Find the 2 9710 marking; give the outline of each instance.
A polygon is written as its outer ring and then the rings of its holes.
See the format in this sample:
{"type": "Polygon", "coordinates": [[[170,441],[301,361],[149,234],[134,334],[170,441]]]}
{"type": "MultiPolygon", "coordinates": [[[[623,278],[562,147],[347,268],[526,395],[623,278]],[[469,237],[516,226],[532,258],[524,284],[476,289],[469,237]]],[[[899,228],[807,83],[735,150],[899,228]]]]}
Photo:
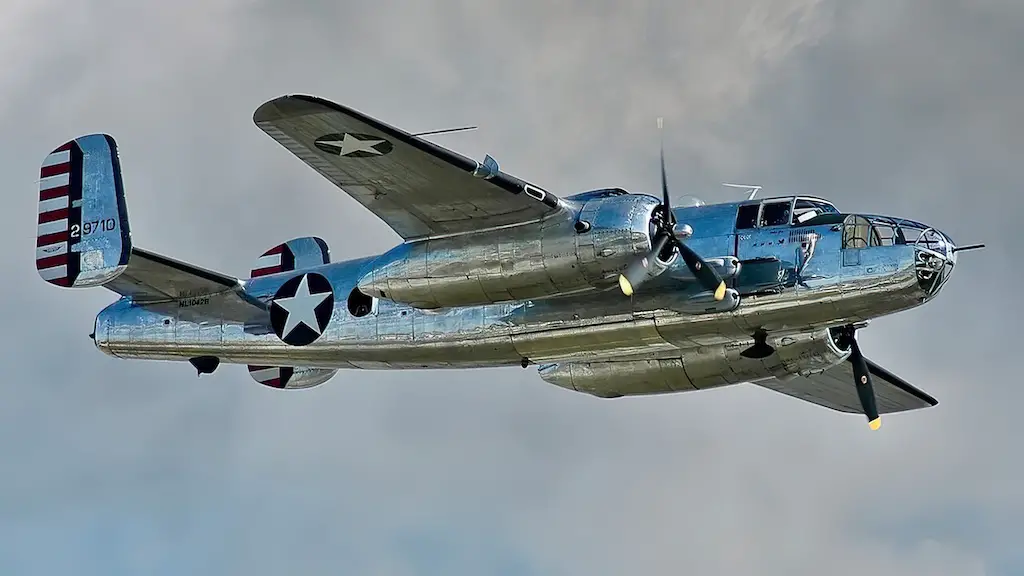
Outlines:
{"type": "Polygon", "coordinates": [[[115,218],[108,218],[83,222],[81,225],[77,224],[72,225],[70,231],[71,238],[77,238],[99,232],[104,232],[116,230],[117,226],[115,218]]]}

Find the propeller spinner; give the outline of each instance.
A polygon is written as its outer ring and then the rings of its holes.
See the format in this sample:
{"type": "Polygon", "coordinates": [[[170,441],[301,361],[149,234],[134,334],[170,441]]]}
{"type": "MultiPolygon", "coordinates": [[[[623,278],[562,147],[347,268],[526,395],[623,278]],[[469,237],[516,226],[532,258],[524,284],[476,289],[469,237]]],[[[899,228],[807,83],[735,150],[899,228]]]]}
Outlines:
{"type": "MultiPolygon", "coordinates": [[[[726,291],[726,284],[714,268],[706,263],[701,257],[676,236],[675,229],[677,222],[674,214],[671,209],[665,166],[663,137],[662,136],[660,155],[661,172],[662,204],[655,208],[651,221],[656,231],[650,252],[629,265],[624,273],[619,276],[619,287],[625,295],[631,296],[644,281],[651,277],[648,272],[655,258],[660,258],[663,262],[669,259],[673,251],[677,251],[700,284],[706,289],[713,292],[715,300],[720,301],[724,298],[726,291]]],[[[663,127],[663,118],[658,118],[659,133],[663,127]]]]}

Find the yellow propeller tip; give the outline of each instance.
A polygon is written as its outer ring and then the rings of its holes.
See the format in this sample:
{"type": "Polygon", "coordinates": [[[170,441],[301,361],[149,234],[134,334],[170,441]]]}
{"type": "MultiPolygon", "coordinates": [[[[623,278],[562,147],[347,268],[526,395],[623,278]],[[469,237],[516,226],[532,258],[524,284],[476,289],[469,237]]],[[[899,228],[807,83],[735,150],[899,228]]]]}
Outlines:
{"type": "Polygon", "coordinates": [[[881,425],[881,421],[880,417],[877,418],[869,422],[869,426],[871,430],[877,430],[879,429],[881,425]]]}
{"type": "Polygon", "coordinates": [[[633,288],[628,280],[624,275],[619,275],[619,285],[622,292],[627,296],[632,296],[633,292],[633,288]]]}
{"type": "Polygon", "coordinates": [[[726,285],[723,281],[715,291],[714,295],[715,301],[719,301],[723,300],[726,292],[726,285]]]}

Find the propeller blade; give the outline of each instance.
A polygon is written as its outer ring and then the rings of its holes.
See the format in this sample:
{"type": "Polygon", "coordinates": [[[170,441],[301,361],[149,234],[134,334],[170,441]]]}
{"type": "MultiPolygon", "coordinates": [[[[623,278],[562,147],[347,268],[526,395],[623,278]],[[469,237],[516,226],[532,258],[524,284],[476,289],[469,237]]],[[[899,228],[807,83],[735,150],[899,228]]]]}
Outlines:
{"type": "Polygon", "coordinates": [[[869,427],[873,430],[879,429],[881,425],[880,417],[878,412],[869,369],[857,342],[855,335],[850,335],[851,354],[850,359],[853,365],[857,392],[865,415],[869,422],[869,427]]]}
{"type": "Polygon", "coordinates": [[[726,285],[716,270],[706,262],[675,235],[676,217],[672,211],[666,173],[663,130],[663,118],[658,118],[658,126],[661,137],[660,154],[661,187],[662,191],[661,217],[651,221],[659,230],[657,239],[653,243],[651,252],[644,257],[633,262],[619,278],[620,288],[625,295],[631,296],[640,284],[648,278],[648,272],[652,259],[657,257],[669,244],[681,254],[687,266],[701,284],[708,290],[713,292],[716,301],[723,301],[726,291],[726,285]]]}
{"type": "Polygon", "coordinates": [[[661,234],[657,239],[652,247],[652,250],[645,256],[633,261],[624,273],[619,275],[619,285],[622,292],[627,296],[632,296],[638,287],[646,280],[649,267],[651,262],[666,246],[670,239],[667,235],[661,234]]]}
{"type": "Polygon", "coordinates": [[[658,118],[658,124],[660,140],[660,156],[661,184],[663,196],[663,209],[665,221],[669,223],[670,229],[674,228],[675,223],[675,217],[670,205],[670,197],[667,184],[664,150],[663,123],[663,118],[658,118]]]}
{"type": "Polygon", "coordinates": [[[680,241],[673,236],[674,243],[687,266],[704,288],[714,293],[714,297],[716,301],[720,301],[724,298],[726,290],[726,285],[716,270],[705,262],[701,257],[684,243],[680,241]]]}

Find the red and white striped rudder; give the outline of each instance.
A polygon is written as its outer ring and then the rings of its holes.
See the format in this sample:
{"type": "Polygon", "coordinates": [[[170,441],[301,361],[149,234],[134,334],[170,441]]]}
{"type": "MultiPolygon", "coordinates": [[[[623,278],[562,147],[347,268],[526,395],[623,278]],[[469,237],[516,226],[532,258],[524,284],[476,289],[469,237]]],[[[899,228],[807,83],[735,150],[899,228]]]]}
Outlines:
{"type": "Polygon", "coordinates": [[[86,287],[102,285],[117,277],[126,268],[131,250],[130,234],[115,140],[106,134],[94,134],[75,139],[55,149],[44,159],[40,171],[36,250],[36,269],[45,281],[60,287],[86,287]]]}
{"type": "Polygon", "coordinates": [[[250,273],[251,279],[290,271],[316,267],[330,263],[329,249],[325,241],[318,237],[301,237],[278,245],[264,252],[253,266],[250,273]]]}

